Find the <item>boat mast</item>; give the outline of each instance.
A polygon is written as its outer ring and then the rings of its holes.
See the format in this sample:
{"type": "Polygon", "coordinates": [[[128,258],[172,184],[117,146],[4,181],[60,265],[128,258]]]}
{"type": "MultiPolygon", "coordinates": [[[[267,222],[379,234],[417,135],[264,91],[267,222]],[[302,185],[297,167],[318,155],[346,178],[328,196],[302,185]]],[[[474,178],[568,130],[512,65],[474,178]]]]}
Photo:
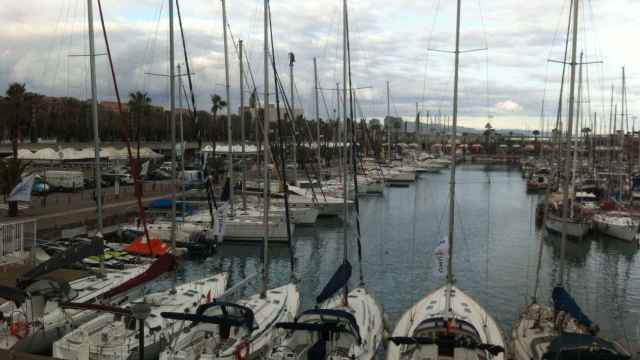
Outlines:
{"type": "MultiPolygon", "coordinates": [[[[576,117],[573,140],[573,156],[572,167],[571,186],[570,188],[572,192],[572,204],[575,204],[577,194],[576,189],[577,172],[579,151],[578,148],[579,144],[580,132],[581,117],[582,91],[582,70],[583,54],[581,51],[580,58],[578,81],[578,92],[576,106],[576,117]]],[[[571,206],[570,213],[570,218],[574,218],[574,206],[571,206]]]]}
{"type": "Polygon", "coordinates": [[[269,230],[270,183],[269,178],[270,151],[269,138],[269,64],[268,60],[269,52],[268,23],[269,25],[269,0],[264,0],[264,80],[263,129],[263,153],[264,179],[263,189],[264,211],[263,217],[264,229],[262,282],[260,296],[262,298],[266,298],[268,274],[268,252],[269,230]]]}
{"type": "MultiPolygon", "coordinates": [[[[343,116],[342,139],[343,162],[342,166],[343,172],[343,205],[344,209],[343,238],[343,252],[344,262],[348,262],[348,238],[349,216],[348,200],[349,194],[349,187],[347,161],[347,92],[347,65],[348,67],[347,58],[347,0],[343,0],[343,90],[342,94],[343,98],[343,116]]],[[[348,285],[345,285],[344,290],[344,296],[343,300],[345,304],[348,304],[348,285]]]]}
{"type": "Polygon", "coordinates": [[[222,5],[223,23],[223,40],[224,48],[225,70],[226,105],[227,115],[227,130],[228,134],[227,138],[228,144],[228,177],[230,184],[229,200],[230,208],[230,216],[234,217],[235,213],[234,208],[234,197],[233,195],[234,191],[233,168],[233,150],[232,129],[231,112],[230,89],[229,62],[227,32],[227,25],[226,2],[225,0],[221,0],[222,5]]]}
{"type": "MultiPolygon", "coordinates": [[[[96,197],[97,219],[97,226],[96,237],[102,240],[103,236],[103,213],[101,176],[100,143],[98,115],[97,98],[96,69],[95,56],[95,40],[93,20],[93,0],[87,0],[88,22],[89,39],[90,57],[91,97],[91,106],[94,140],[95,168],[96,197]]],[[[100,256],[100,273],[104,272],[103,256],[100,256]]]]}
{"type": "Polygon", "coordinates": [[[391,134],[390,125],[391,127],[390,120],[390,85],[389,81],[386,81],[386,85],[387,105],[387,111],[385,124],[387,128],[387,149],[388,151],[387,156],[389,161],[391,161],[392,157],[391,156],[391,134]]]}
{"type": "Polygon", "coordinates": [[[294,134],[293,139],[292,145],[293,149],[293,163],[294,161],[293,177],[292,181],[295,186],[297,183],[297,170],[298,166],[297,157],[296,121],[295,108],[295,101],[294,78],[294,68],[295,56],[292,51],[289,55],[290,62],[289,66],[290,74],[290,87],[291,109],[291,113],[292,129],[294,134]]]}
{"type": "MultiPolygon", "coordinates": [[[[181,191],[182,193],[180,197],[182,201],[181,204],[181,212],[183,221],[184,223],[185,212],[185,208],[184,195],[186,191],[185,186],[185,149],[183,115],[183,90],[183,86],[181,69],[181,65],[179,64],[177,65],[178,73],[178,105],[179,111],[180,135],[181,147],[180,145],[181,152],[180,156],[182,177],[181,182],[181,191]]],[[[185,96],[186,98],[186,91],[185,96]]]]}
{"type": "Polygon", "coordinates": [[[453,249],[455,217],[455,187],[456,165],[456,137],[458,113],[458,88],[459,72],[460,38],[461,0],[457,0],[456,25],[455,48],[454,82],[453,105],[452,136],[451,165],[450,176],[449,213],[448,236],[448,258],[447,279],[446,306],[447,318],[452,317],[451,296],[454,280],[453,269],[453,249]]]}
{"type": "Polygon", "coordinates": [[[175,99],[175,58],[173,6],[174,0],[169,0],[169,21],[170,63],[170,115],[171,137],[171,168],[172,182],[171,201],[172,205],[171,210],[171,224],[170,239],[174,253],[176,249],[176,192],[177,186],[176,151],[176,123],[175,112],[176,108],[175,99]]]}
{"type": "Polygon", "coordinates": [[[571,174],[570,162],[568,160],[571,154],[570,141],[571,141],[574,116],[575,92],[576,63],[577,51],[578,30],[579,0],[573,0],[574,9],[573,10],[573,38],[572,45],[570,85],[569,103],[567,131],[566,137],[563,185],[563,198],[562,221],[561,256],[559,286],[564,286],[565,268],[565,259],[567,236],[567,223],[569,215],[569,182],[568,180],[571,174]]]}
{"type": "Polygon", "coordinates": [[[239,40],[238,44],[239,62],[240,90],[240,109],[241,131],[241,141],[242,163],[243,174],[242,175],[242,209],[246,210],[247,206],[246,189],[246,174],[247,170],[246,165],[245,142],[245,120],[244,97],[244,72],[243,49],[243,40],[239,40]]]}
{"type": "Polygon", "coordinates": [[[314,57],[313,61],[314,65],[314,88],[315,110],[316,125],[317,139],[317,154],[318,170],[322,169],[321,159],[320,132],[320,121],[319,112],[318,79],[317,63],[317,59],[314,57]]]}

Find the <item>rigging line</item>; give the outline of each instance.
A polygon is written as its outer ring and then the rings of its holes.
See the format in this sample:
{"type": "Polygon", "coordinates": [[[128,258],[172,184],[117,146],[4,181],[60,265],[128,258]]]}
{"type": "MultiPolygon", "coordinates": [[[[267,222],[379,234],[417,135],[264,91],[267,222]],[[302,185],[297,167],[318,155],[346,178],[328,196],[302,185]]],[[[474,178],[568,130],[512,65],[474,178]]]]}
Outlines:
{"type": "MultiPolygon", "coordinates": [[[[561,79],[561,83],[559,99],[555,129],[559,130],[558,136],[562,136],[562,114],[563,96],[564,88],[567,63],[568,49],[570,38],[569,34],[570,34],[571,25],[572,21],[568,21],[565,44],[565,48],[564,53],[562,74],[561,79]]],[[[572,5],[574,0],[570,0],[569,11],[569,19],[572,19],[573,7],[572,5]]]]}
{"type": "Polygon", "coordinates": [[[123,110],[121,99],[117,83],[116,75],[110,48],[102,9],[101,0],[97,0],[98,7],[102,29],[113,82],[114,90],[117,100],[121,124],[121,135],[126,145],[129,163],[131,168],[134,182],[134,192],[136,197],[140,219],[149,248],[150,253],[153,254],[151,246],[151,241],[146,221],[144,208],[142,203],[141,192],[140,173],[137,159],[133,157],[130,141],[126,130],[129,128],[128,115],[123,110]]]}
{"type": "Polygon", "coordinates": [[[190,94],[191,101],[193,108],[193,116],[192,120],[194,125],[194,129],[197,141],[199,146],[200,151],[202,147],[201,133],[198,119],[197,114],[197,110],[191,72],[190,67],[189,60],[182,19],[180,7],[179,0],[175,0],[176,7],[178,18],[183,50],[186,69],[190,94]]]}
{"type": "Polygon", "coordinates": [[[143,91],[147,89],[147,77],[143,75],[150,72],[154,62],[156,50],[157,40],[159,36],[161,19],[164,10],[165,2],[164,0],[160,0],[160,5],[157,16],[154,34],[147,42],[147,48],[145,52],[142,60],[143,64],[143,74],[142,79],[143,79],[142,87],[143,91]],[[146,63],[148,58],[151,58],[150,63],[146,63]]]}
{"type": "MultiPolygon", "coordinates": [[[[351,128],[351,157],[353,169],[354,195],[354,202],[356,214],[357,246],[359,265],[360,285],[364,287],[365,281],[362,266],[362,256],[361,233],[360,218],[359,220],[360,209],[358,197],[357,164],[356,141],[354,115],[354,104],[351,65],[351,46],[349,34],[349,22],[348,9],[345,4],[345,29],[347,54],[348,74],[349,104],[350,118],[347,122],[346,130],[348,135],[349,127],[351,128]]],[[[346,184],[343,196],[346,196],[347,186],[346,184]]]]}
{"type": "MultiPolygon", "coordinates": [[[[280,151],[279,151],[282,170],[282,179],[284,191],[285,218],[286,220],[288,246],[290,258],[290,275],[292,279],[295,279],[295,257],[293,252],[292,237],[290,224],[289,201],[289,193],[287,179],[287,168],[285,156],[284,133],[280,108],[280,91],[278,91],[278,82],[275,56],[271,56],[271,63],[274,75],[276,105],[276,109],[278,126],[278,134],[280,146],[280,151]]],[[[268,11],[269,31],[272,53],[275,54],[273,34],[272,18],[270,2],[267,2],[268,11]]]]}
{"type": "MultiPolygon", "coordinates": [[[[251,63],[248,56],[245,51],[244,58],[245,62],[249,71],[251,83],[249,83],[249,79],[245,76],[245,82],[248,88],[254,89],[250,92],[257,90],[257,87],[253,70],[251,63]]],[[[231,29],[230,24],[227,25],[227,26],[232,43],[237,56],[239,56],[238,46],[231,29]]],[[[256,101],[259,108],[261,104],[259,96],[256,96],[256,101]]]]}
{"type": "MultiPolygon", "coordinates": [[[[427,50],[426,53],[425,60],[423,81],[422,100],[421,102],[423,107],[426,100],[428,73],[429,56],[430,52],[427,50]]],[[[430,31],[427,42],[427,49],[430,48],[433,40],[433,34],[435,30],[436,21],[440,11],[440,0],[438,0],[436,4],[433,18],[430,31]]]]}

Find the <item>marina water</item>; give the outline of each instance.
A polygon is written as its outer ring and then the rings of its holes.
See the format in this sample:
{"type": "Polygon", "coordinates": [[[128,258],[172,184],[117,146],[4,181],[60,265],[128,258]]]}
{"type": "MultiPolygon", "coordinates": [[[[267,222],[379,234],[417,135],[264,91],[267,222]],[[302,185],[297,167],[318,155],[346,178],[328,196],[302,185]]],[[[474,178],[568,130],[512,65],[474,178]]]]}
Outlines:
{"type": "MultiPolygon", "coordinates": [[[[516,167],[476,165],[463,165],[458,168],[458,185],[456,189],[456,232],[454,246],[454,271],[459,286],[484,305],[500,324],[507,337],[519,310],[532,295],[540,240],[544,236],[539,302],[550,303],[550,292],[556,283],[560,264],[560,237],[535,229],[535,207],[541,195],[527,194],[525,181],[516,167]]],[[[444,279],[438,278],[434,270],[437,265],[432,254],[439,241],[446,236],[448,217],[448,172],[421,175],[416,183],[407,188],[386,188],[383,196],[360,197],[360,218],[364,259],[363,266],[365,283],[383,305],[390,330],[403,312],[427,293],[444,284],[444,279]]],[[[629,345],[640,343],[640,254],[637,245],[591,233],[587,239],[567,242],[567,288],[590,317],[601,326],[603,334],[629,345]]],[[[315,227],[297,227],[295,233],[294,249],[297,271],[304,309],[315,305],[315,298],[342,260],[343,229],[341,219],[320,219],[315,227]]],[[[206,260],[187,260],[178,275],[181,280],[201,277],[216,271],[229,271],[231,285],[256,272],[261,261],[261,244],[233,245],[225,242],[216,255],[206,260]]],[[[285,283],[290,277],[287,245],[271,244],[270,281],[274,286],[285,283]]],[[[356,241],[350,241],[349,259],[355,268],[351,283],[357,286],[359,274],[356,241]]],[[[352,226],[348,231],[349,238],[354,239],[356,229],[352,226]]],[[[243,290],[245,294],[255,293],[257,288],[249,287],[243,290]]]]}

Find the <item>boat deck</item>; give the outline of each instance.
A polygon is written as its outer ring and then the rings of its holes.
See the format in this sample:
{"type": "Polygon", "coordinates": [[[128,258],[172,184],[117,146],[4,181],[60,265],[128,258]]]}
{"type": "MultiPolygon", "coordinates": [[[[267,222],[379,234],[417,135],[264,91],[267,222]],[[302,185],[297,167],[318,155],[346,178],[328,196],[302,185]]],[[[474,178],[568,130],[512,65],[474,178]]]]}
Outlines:
{"type": "Polygon", "coordinates": [[[7,360],[60,360],[60,359],[48,356],[44,356],[25,353],[5,350],[0,350],[0,359],[7,360]]]}

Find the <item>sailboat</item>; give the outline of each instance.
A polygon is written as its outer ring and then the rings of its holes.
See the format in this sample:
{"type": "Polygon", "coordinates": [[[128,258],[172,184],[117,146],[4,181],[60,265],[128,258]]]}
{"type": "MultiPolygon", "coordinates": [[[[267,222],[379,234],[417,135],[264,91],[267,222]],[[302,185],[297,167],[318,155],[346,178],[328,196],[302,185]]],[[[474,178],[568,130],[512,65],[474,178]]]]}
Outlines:
{"type": "MultiPolygon", "coordinates": [[[[578,103],[575,107],[577,112],[575,124],[575,129],[573,129],[573,119],[568,123],[566,146],[565,166],[569,169],[569,160],[572,156],[571,171],[564,174],[570,176],[571,181],[569,185],[569,180],[563,181],[564,186],[562,195],[563,201],[562,208],[555,203],[548,209],[545,221],[545,227],[550,231],[557,233],[564,233],[573,238],[582,239],[591,230],[591,222],[583,211],[583,208],[578,200],[578,196],[576,183],[578,175],[577,169],[578,159],[578,143],[580,110],[582,82],[582,64],[580,67],[578,94],[578,103]],[[569,200],[569,216],[565,213],[564,200],[569,200]],[[572,138],[572,131],[575,132],[573,139],[573,154],[571,154],[570,145],[572,138]]],[[[575,68],[572,68],[572,82],[570,90],[570,103],[569,116],[573,118],[574,112],[574,100],[573,95],[575,91],[575,68]]],[[[582,63],[582,53],[580,59],[582,63]]]]}
{"type": "MultiPolygon", "coordinates": [[[[287,330],[286,334],[275,346],[267,358],[274,360],[299,359],[303,358],[316,359],[374,359],[381,344],[384,330],[382,308],[364,286],[362,267],[360,267],[360,285],[349,292],[348,284],[352,271],[348,258],[347,232],[348,210],[346,203],[348,196],[349,186],[346,166],[342,166],[344,173],[343,180],[345,211],[343,262],[317,298],[315,308],[303,312],[292,322],[283,322],[276,324],[277,328],[287,330]]],[[[343,0],[344,29],[344,99],[344,133],[348,136],[347,97],[347,71],[349,74],[349,89],[351,84],[348,42],[348,14],[347,1],[343,0]]],[[[355,147],[352,147],[353,182],[357,192],[356,163],[355,147]]],[[[343,142],[346,148],[347,141],[355,145],[353,133],[352,138],[343,142]]],[[[358,200],[355,196],[356,211],[358,208],[358,200]]],[[[352,107],[350,119],[354,119],[352,107]]],[[[358,225],[358,243],[359,241],[359,222],[358,225]]],[[[362,259],[359,253],[360,264],[362,259]]]]}
{"type": "MultiPolygon", "coordinates": [[[[448,239],[441,242],[440,250],[448,254],[447,280],[445,285],[429,294],[418,302],[401,317],[391,337],[387,355],[387,360],[436,358],[457,359],[496,359],[500,360],[504,358],[505,344],[503,336],[497,323],[481,305],[454,285],[453,257],[456,153],[454,145],[451,152],[451,174],[449,202],[449,230],[448,239]]],[[[456,39],[452,130],[453,144],[456,144],[458,109],[458,80],[461,0],[457,0],[456,39]]]]}
{"type": "MultiPolygon", "coordinates": [[[[52,343],[66,334],[74,328],[99,315],[94,310],[64,309],[64,303],[71,301],[110,304],[117,304],[136,294],[140,294],[146,281],[152,280],[173,268],[175,259],[170,255],[161,257],[151,264],[147,263],[132,265],[125,265],[123,270],[104,270],[104,242],[102,238],[102,210],[101,181],[96,181],[97,218],[98,226],[96,237],[87,244],[72,247],[56,255],[17,278],[16,288],[0,286],[0,297],[7,300],[0,305],[1,317],[8,330],[0,333],[0,348],[33,353],[46,353],[50,351],[52,343]],[[100,265],[100,273],[68,271],[64,269],[91,256],[98,257],[100,265]]],[[[98,124],[93,17],[93,0],[87,0],[92,100],[92,115],[95,145],[96,179],[100,179],[100,147],[98,124]]]]}
{"type": "MultiPolygon", "coordinates": [[[[236,302],[215,301],[209,306],[200,308],[195,315],[187,315],[177,312],[162,314],[165,319],[184,320],[191,322],[188,332],[184,332],[168,344],[166,349],[160,356],[160,360],[238,359],[255,358],[263,354],[273,343],[278,333],[274,326],[277,322],[291,321],[299,311],[300,297],[297,287],[293,282],[273,289],[267,289],[269,263],[268,248],[270,234],[268,225],[266,225],[263,234],[263,256],[260,292],[236,302]]],[[[268,26],[269,16],[268,0],[264,1],[264,22],[265,26],[264,41],[265,87],[264,100],[264,148],[263,152],[264,176],[264,209],[263,222],[269,224],[270,200],[270,166],[271,160],[269,140],[269,64],[268,60],[269,48],[268,26]]],[[[224,0],[222,0],[225,43],[227,41],[226,9],[224,0]]],[[[291,262],[291,270],[293,278],[293,262],[291,262]]]]}
{"type": "Polygon", "coordinates": [[[145,265],[134,265],[121,270],[103,270],[100,275],[79,271],[60,270],[90,256],[103,256],[102,239],[94,239],[91,243],[75,247],[56,255],[23,275],[18,279],[16,288],[0,286],[0,298],[8,300],[0,305],[0,313],[8,327],[8,331],[0,333],[0,348],[39,354],[50,352],[52,343],[76,327],[99,315],[93,311],[64,310],[62,304],[68,301],[114,303],[118,303],[131,296],[135,296],[143,290],[141,278],[152,279],[169,270],[173,265],[173,257],[167,256],[159,259],[149,267],[145,265]]]}
{"type": "MultiPolygon", "coordinates": [[[[570,165],[567,160],[563,169],[564,173],[562,184],[564,190],[563,201],[561,234],[562,232],[560,275],[559,281],[552,292],[553,307],[538,304],[537,297],[543,245],[541,240],[539,252],[536,280],[532,302],[522,312],[512,328],[512,344],[514,359],[519,360],[566,359],[604,359],[618,360],[629,359],[630,355],[621,345],[598,336],[598,327],[582,310],[565,288],[565,251],[569,227],[569,196],[568,192],[570,173],[570,165]]],[[[573,34],[571,62],[571,74],[567,139],[565,151],[567,158],[570,153],[568,144],[571,137],[571,130],[574,119],[574,103],[576,54],[578,36],[579,0],[574,0],[569,25],[573,27],[573,34]]]]}

